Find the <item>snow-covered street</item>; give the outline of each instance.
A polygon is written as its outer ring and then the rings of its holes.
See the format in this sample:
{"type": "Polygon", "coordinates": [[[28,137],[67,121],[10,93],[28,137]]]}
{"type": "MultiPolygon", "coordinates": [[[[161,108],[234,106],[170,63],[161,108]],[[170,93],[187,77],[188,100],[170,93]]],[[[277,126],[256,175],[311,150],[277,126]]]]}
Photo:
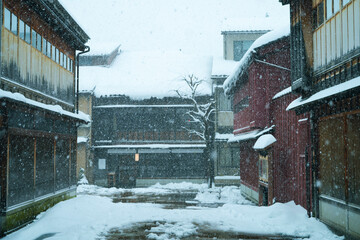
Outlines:
{"type": "Polygon", "coordinates": [[[27,226],[7,236],[3,240],[27,239],[32,240],[49,239],[47,240],[64,239],[88,240],[93,239],[212,239],[239,239],[243,238],[260,239],[292,239],[297,238],[322,239],[341,239],[328,230],[326,226],[314,218],[308,218],[305,209],[290,202],[285,204],[277,203],[269,207],[261,207],[255,206],[241,196],[239,187],[228,187],[208,189],[206,185],[186,183],[161,185],[157,184],[148,188],[125,189],[103,188],[91,185],[79,185],[77,197],[60,203],[47,211],[39,215],[35,221],[27,226]]]}

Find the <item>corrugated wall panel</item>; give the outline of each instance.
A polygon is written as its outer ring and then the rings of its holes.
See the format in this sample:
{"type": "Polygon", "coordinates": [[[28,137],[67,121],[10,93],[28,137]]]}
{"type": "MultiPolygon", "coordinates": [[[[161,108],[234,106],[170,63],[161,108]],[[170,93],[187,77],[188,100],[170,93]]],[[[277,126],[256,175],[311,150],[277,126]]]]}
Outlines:
{"type": "Polygon", "coordinates": [[[349,51],[350,51],[354,49],[354,4],[350,4],[348,7],[348,32],[349,40],[348,44],[350,45],[348,47],[349,51]]]}
{"type": "Polygon", "coordinates": [[[330,34],[331,38],[331,59],[330,59],[331,61],[335,59],[336,59],[336,36],[338,33],[336,31],[336,18],[334,18],[333,20],[332,18],[331,25],[331,30],[330,34]]]}
{"type": "Polygon", "coordinates": [[[342,45],[342,39],[341,22],[341,14],[338,14],[336,17],[336,26],[335,24],[336,30],[336,58],[339,58],[341,56],[342,52],[341,53],[342,45]]]}
{"type": "Polygon", "coordinates": [[[331,28],[331,19],[325,26],[325,30],[326,40],[325,45],[326,43],[326,49],[325,47],[326,55],[325,64],[328,64],[331,60],[331,51],[332,53],[331,44],[331,33],[332,35],[331,28]]]}
{"type": "Polygon", "coordinates": [[[354,37],[355,35],[354,44],[355,48],[359,48],[360,46],[360,0],[354,0],[354,37]]]}
{"type": "Polygon", "coordinates": [[[343,40],[342,42],[343,54],[347,53],[349,48],[348,47],[348,38],[349,34],[348,29],[348,25],[347,12],[349,12],[345,8],[342,14],[342,32],[343,40]]]}

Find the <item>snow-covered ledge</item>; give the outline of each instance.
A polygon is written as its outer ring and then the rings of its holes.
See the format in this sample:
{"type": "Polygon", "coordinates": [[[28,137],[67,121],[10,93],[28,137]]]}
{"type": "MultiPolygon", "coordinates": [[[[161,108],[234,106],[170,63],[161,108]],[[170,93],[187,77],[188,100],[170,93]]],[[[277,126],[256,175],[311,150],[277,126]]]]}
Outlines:
{"type": "Polygon", "coordinates": [[[271,134],[265,134],[261,136],[260,136],[255,143],[253,147],[256,150],[261,150],[265,149],[277,141],[275,137],[271,134]]]}
{"type": "Polygon", "coordinates": [[[360,76],[353,79],[337,85],[331,87],[318,92],[306,99],[304,99],[300,97],[291,102],[286,109],[287,110],[291,110],[306,104],[312,103],[317,101],[334,95],[339,94],[344,92],[355,88],[360,87],[360,76]]]}
{"type": "Polygon", "coordinates": [[[81,120],[86,122],[90,122],[91,121],[89,115],[86,114],[80,111],[78,112],[80,113],[75,113],[64,110],[61,106],[57,105],[51,105],[38,102],[25,97],[23,94],[18,93],[14,93],[7,91],[1,90],[0,88],[0,98],[6,98],[15,101],[24,103],[34,107],[37,107],[46,110],[73,118],[81,120]]]}

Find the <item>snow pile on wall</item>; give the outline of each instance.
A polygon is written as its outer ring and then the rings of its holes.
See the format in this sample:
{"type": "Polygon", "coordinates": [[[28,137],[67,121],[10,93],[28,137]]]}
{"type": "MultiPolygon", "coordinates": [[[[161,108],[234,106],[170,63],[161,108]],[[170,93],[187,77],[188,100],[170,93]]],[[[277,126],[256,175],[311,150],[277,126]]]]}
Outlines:
{"type": "Polygon", "coordinates": [[[252,55],[256,52],[256,48],[258,48],[265,45],[277,40],[283,37],[291,35],[290,34],[290,26],[288,21],[284,25],[270,32],[263,35],[256,40],[247,51],[242,58],[238,63],[235,69],[231,75],[226,79],[223,85],[224,91],[226,95],[229,95],[232,89],[235,87],[238,80],[239,76],[247,67],[250,62],[252,55]]]}

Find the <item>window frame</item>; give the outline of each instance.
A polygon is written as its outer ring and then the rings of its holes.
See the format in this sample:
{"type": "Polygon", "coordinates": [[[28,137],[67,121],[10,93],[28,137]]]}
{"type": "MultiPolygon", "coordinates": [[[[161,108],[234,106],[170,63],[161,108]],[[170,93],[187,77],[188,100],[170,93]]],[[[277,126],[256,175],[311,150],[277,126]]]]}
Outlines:
{"type": "Polygon", "coordinates": [[[15,14],[11,12],[11,32],[16,35],[18,35],[18,18],[15,14]],[[14,18],[16,21],[15,26],[14,24],[14,18]],[[15,31],[13,28],[15,27],[15,31]]]}
{"type": "Polygon", "coordinates": [[[24,21],[21,19],[20,18],[18,22],[19,26],[19,38],[25,41],[26,34],[26,30],[25,25],[26,25],[24,21]],[[22,35],[21,29],[23,30],[23,34],[22,35]],[[22,25],[24,26],[21,26],[22,25]]]}
{"type": "Polygon", "coordinates": [[[4,21],[3,23],[4,27],[10,31],[11,31],[11,14],[12,14],[10,10],[9,9],[5,7],[4,10],[4,21]]]}

